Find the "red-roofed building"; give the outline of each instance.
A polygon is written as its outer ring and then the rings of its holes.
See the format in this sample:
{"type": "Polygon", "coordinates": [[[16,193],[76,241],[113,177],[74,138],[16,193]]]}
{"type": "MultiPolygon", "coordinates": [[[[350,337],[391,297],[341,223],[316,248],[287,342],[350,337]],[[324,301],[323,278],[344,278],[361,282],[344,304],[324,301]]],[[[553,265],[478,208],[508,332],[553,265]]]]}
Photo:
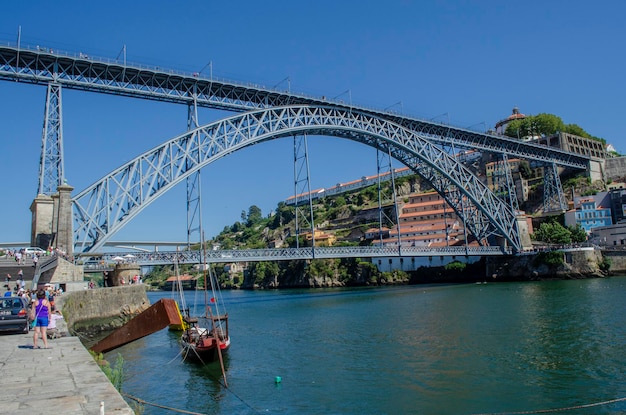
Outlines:
{"type": "Polygon", "coordinates": [[[495,126],[496,130],[496,134],[503,135],[504,134],[509,123],[514,120],[526,118],[526,115],[520,113],[518,106],[514,107],[510,116],[505,119],[498,121],[495,126]]]}
{"type": "Polygon", "coordinates": [[[197,285],[198,277],[190,275],[182,275],[178,276],[172,276],[167,279],[164,284],[163,287],[164,290],[168,290],[177,289],[177,281],[180,280],[181,285],[184,290],[195,290],[197,285]]]}
{"type": "Polygon", "coordinates": [[[389,237],[382,240],[383,245],[397,246],[399,241],[402,246],[431,246],[436,243],[440,246],[455,245],[465,240],[464,231],[458,218],[453,210],[437,192],[428,192],[409,196],[409,201],[402,206],[399,216],[399,226],[395,226],[389,230],[389,237]]]}

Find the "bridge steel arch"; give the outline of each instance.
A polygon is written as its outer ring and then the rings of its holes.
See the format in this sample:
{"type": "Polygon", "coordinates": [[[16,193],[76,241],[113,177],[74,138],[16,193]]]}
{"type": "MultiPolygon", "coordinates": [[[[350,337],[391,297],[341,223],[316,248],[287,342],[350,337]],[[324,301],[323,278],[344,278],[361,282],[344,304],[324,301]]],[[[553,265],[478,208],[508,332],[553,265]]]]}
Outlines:
{"type": "Polygon", "coordinates": [[[514,211],[472,173],[441,147],[421,134],[369,113],[331,106],[297,105],[250,111],[193,129],[150,150],[116,169],[73,197],[73,216],[75,251],[96,252],[108,239],[157,198],[201,168],[225,156],[243,148],[264,141],[301,134],[333,136],[353,140],[387,152],[428,181],[446,200],[464,221],[467,229],[483,245],[490,237],[498,236],[505,240],[515,252],[522,249],[514,211]]]}

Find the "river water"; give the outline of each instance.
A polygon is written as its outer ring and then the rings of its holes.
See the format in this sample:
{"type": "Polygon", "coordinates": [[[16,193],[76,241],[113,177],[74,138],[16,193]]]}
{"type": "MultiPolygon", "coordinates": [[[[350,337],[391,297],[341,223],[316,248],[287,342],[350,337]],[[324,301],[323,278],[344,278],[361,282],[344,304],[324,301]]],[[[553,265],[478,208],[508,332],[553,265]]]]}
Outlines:
{"type": "MultiPolygon", "coordinates": [[[[106,354],[107,360],[114,361],[119,352],[124,358],[125,379],[122,392],[152,403],[203,414],[449,414],[539,413],[546,409],[571,408],[557,413],[576,414],[626,414],[626,276],[605,279],[454,285],[427,285],[380,288],[259,291],[228,291],[223,294],[229,316],[232,344],[225,362],[228,388],[223,386],[219,362],[205,367],[181,359],[177,334],[166,329],[106,354]]],[[[143,414],[173,414],[177,413],[144,404],[143,414]]],[[[201,296],[187,292],[187,304],[203,303],[201,296]]],[[[152,302],[171,293],[148,293],[152,302]]]]}

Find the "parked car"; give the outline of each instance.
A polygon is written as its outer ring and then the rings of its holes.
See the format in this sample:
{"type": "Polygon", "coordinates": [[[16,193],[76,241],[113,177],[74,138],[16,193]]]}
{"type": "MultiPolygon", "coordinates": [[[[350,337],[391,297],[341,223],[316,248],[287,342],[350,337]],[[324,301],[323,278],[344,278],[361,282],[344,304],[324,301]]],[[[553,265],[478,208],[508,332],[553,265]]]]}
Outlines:
{"type": "Polygon", "coordinates": [[[0,297],[0,331],[13,331],[17,332],[28,333],[30,327],[28,319],[28,304],[27,300],[21,297],[16,297],[0,297]]]}
{"type": "Polygon", "coordinates": [[[37,254],[39,257],[47,252],[41,248],[37,247],[29,247],[24,249],[24,253],[27,255],[30,255],[37,254]]]}

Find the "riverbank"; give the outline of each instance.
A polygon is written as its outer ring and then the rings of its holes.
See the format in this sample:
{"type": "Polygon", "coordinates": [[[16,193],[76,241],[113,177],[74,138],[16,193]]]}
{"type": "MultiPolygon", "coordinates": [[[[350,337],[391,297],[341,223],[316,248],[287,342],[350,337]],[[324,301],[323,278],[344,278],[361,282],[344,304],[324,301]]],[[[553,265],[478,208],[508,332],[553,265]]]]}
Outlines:
{"type": "Polygon", "coordinates": [[[28,334],[8,334],[0,335],[0,363],[2,367],[2,375],[0,379],[0,406],[2,413],[17,415],[28,415],[54,413],[68,415],[100,414],[102,402],[105,414],[134,415],[133,411],[114,387],[77,337],[64,337],[48,341],[50,349],[32,349],[33,337],[32,332],[28,334]]]}

